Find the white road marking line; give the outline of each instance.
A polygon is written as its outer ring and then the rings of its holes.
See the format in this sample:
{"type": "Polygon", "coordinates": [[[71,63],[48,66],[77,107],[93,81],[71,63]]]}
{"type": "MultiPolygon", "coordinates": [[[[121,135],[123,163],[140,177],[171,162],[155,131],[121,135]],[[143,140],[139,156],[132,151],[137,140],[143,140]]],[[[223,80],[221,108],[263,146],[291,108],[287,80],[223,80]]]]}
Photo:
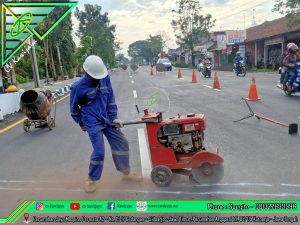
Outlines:
{"type": "MultiPolygon", "coordinates": [[[[300,197],[300,194],[286,193],[265,193],[233,192],[225,192],[221,191],[215,192],[195,192],[175,191],[145,190],[128,190],[124,189],[120,190],[100,190],[100,189],[96,191],[99,192],[106,192],[113,193],[120,192],[125,193],[123,192],[131,193],[152,194],[163,194],[184,195],[199,195],[203,196],[208,195],[222,195],[243,196],[254,196],[275,197],[281,197],[285,198],[290,197],[300,197]]],[[[0,187],[0,191],[56,191],[65,192],[63,191],[70,192],[84,192],[83,189],[77,189],[55,188],[4,188],[0,187]]]]}
{"type": "Polygon", "coordinates": [[[210,89],[212,89],[212,87],[207,85],[201,85],[210,89]]]}
{"type": "Polygon", "coordinates": [[[132,78],[132,76],[129,77],[132,78]]]}
{"type": "Polygon", "coordinates": [[[300,117],[297,118],[300,119],[300,117]]]}
{"type": "Polygon", "coordinates": [[[134,84],[135,83],[132,79],[131,83],[134,84]]]}
{"type": "MultiPolygon", "coordinates": [[[[201,196],[209,195],[222,195],[243,196],[254,196],[275,197],[281,197],[285,198],[290,197],[300,197],[300,194],[286,193],[262,193],[240,192],[225,192],[221,191],[213,192],[200,192],[176,191],[172,191],[150,190],[125,190],[127,189],[117,190],[118,189],[108,190],[99,189],[95,192],[106,192],[113,193],[111,192],[117,193],[121,192],[124,193],[124,192],[128,193],[155,194],[163,194],[184,195],[203,195],[201,196]]],[[[56,188],[6,188],[0,187],[0,191],[45,191],[76,192],[84,192],[84,190],[82,189],[78,189],[56,188]]]]}
{"type": "Polygon", "coordinates": [[[280,184],[281,186],[290,187],[300,187],[300,184],[280,184]]]}
{"type": "Polygon", "coordinates": [[[201,85],[210,89],[212,89],[216,91],[221,92],[221,90],[217,89],[213,89],[213,87],[206,85],[201,85]]]}
{"type": "MultiPolygon", "coordinates": [[[[225,195],[244,196],[260,196],[279,197],[300,197],[300,194],[286,193],[258,193],[240,192],[225,192],[221,191],[213,192],[194,192],[176,191],[154,191],[149,193],[165,194],[169,194],[186,195],[225,195]]],[[[134,191],[137,192],[143,193],[146,192],[150,192],[148,191],[134,191]]]]}
{"type": "MultiPolygon", "coordinates": [[[[273,187],[273,185],[272,184],[268,184],[252,183],[233,183],[231,184],[226,183],[222,184],[204,184],[202,185],[198,184],[198,185],[196,184],[191,186],[198,187],[207,187],[224,186],[258,186],[269,187],[273,187]]],[[[177,183],[175,184],[178,185],[185,185],[187,184],[177,183]]]]}
{"type": "Polygon", "coordinates": [[[30,190],[35,191],[58,191],[75,192],[83,192],[83,189],[75,189],[59,188],[6,188],[0,187],[0,191],[32,191],[30,190]]]}
{"type": "Polygon", "coordinates": [[[135,90],[133,90],[134,99],[137,99],[138,98],[137,93],[137,91],[135,90]]]}
{"type": "Polygon", "coordinates": [[[223,77],[235,77],[237,75],[226,75],[223,77]]]}
{"type": "Polygon", "coordinates": [[[39,180],[0,180],[0,183],[31,183],[35,184],[40,183],[58,183],[61,181],[56,181],[48,180],[50,181],[43,180],[37,181],[39,180]]]}
{"type": "Polygon", "coordinates": [[[142,175],[144,178],[149,177],[150,177],[151,172],[152,168],[151,162],[150,161],[150,157],[149,150],[145,134],[145,130],[143,129],[138,129],[138,135],[140,154],[142,170],[142,175]]]}

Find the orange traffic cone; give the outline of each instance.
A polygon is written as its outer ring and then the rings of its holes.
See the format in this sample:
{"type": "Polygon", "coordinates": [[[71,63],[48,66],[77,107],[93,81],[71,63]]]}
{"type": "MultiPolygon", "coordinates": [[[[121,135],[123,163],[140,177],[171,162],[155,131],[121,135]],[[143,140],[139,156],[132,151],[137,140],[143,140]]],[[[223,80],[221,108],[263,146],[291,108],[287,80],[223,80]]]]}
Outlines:
{"type": "Polygon", "coordinates": [[[196,72],[193,68],[192,79],[192,83],[198,83],[197,78],[196,72]]]}
{"type": "Polygon", "coordinates": [[[154,75],[152,66],[151,68],[150,75],[153,76],[154,75]]]}
{"type": "Polygon", "coordinates": [[[255,77],[252,77],[252,80],[249,92],[249,95],[247,99],[249,101],[256,101],[261,100],[258,96],[258,94],[256,86],[255,77]]]}
{"type": "Polygon", "coordinates": [[[181,79],[182,77],[181,69],[179,67],[178,72],[178,79],[181,79]]]}
{"type": "Polygon", "coordinates": [[[217,73],[216,71],[215,74],[214,79],[213,88],[216,89],[220,90],[221,88],[217,73]]]}

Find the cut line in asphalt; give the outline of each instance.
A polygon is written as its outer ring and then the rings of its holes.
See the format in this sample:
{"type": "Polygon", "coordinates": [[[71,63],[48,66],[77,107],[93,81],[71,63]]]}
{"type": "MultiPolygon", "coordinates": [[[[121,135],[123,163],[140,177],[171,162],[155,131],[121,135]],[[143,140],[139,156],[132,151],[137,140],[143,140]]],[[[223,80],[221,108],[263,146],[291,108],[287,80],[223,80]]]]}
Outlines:
{"type": "Polygon", "coordinates": [[[150,157],[149,150],[145,134],[145,130],[143,129],[138,129],[138,137],[139,143],[140,155],[142,171],[142,175],[145,179],[145,177],[150,177],[151,172],[152,168],[150,160],[150,157]]]}
{"type": "MultiPolygon", "coordinates": [[[[27,118],[26,117],[22,119],[4,128],[0,130],[0,134],[2,134],[9,130],[10,130],[24,122],[27,118]]],[[[62,101],[70,96],[70,94],[67,94],[67,95],[63,97],[57,101],[52,104],[54,105],[62,101]]]]}
{"type": "Polygon", "coordinates": [[[137,93],[136,89],[135,91],[134,89],[133,92],[134,99],[137,99],[138,98],[137,93]]]}

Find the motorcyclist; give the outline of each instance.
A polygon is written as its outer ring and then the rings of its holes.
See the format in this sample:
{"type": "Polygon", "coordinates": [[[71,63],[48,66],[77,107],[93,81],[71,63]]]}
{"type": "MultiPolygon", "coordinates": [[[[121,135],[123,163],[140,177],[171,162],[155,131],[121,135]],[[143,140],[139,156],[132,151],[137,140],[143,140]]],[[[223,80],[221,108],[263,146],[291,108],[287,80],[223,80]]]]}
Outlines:
{"type": "Polygon", "coordinates": [[[283,61],[288,54],[288,48],[295,43],[289,43],[287,46],[286,51],[282,54],[281,59],[281,66],[280,70],[281,68],[280,72],[281,76],[280,77],[280,85],[278,85],[282,88],[283,86],[282,85],[287,82],[287,79],[288,81],[286,70],[287,72],[287,68],[284,66],[283,61]]]}
{"type": "Polygon", "coordinates": [[[239,50],[236,54],[236,55],[234,59],[234,68],[235,70],[239,67],[237,66],[240,66],[240,61],[244,60],[242,56],[241,55],[240,51],[239,50]]]}
{"type": "Polygon", "coordinates": [[[203,62],[204,69],[206,70],[207,65],[210,65],[211,63],[211,62],[207,55],[205,55],[203,62]]]}
{"type": "Polygon", "coordinates": [[[205,55],[203,62],[205,64],[210,64],[211,62],[211,61],[207,55],[205,55]]]}
{"type": "Polygon", "coordinates": [[[288,83],[288,87],[287,88],[284,81],[283,87],[284,89],[288,88],[287,89],[291,90],[294,82],[297,76],[297,74],[295,70],[295,63],[300,60],[300,56],[298,50],[299,52],[299,48],[296,44],[292,43],[290,43],[287,45],[287,49],[288,53],[284,59],[283,60],[283,66],[286,67],[287,71],[287,77],[284,78],[285,82],[287,79],[288,83]]]}

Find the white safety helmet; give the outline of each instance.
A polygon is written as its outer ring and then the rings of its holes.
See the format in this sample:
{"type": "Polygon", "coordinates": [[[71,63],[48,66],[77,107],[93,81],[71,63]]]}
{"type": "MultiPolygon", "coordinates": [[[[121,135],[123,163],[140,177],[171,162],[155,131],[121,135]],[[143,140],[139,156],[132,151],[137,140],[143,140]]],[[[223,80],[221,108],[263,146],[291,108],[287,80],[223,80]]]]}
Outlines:
{"type": "Polygon", "coordinates": [[[83,65],[83,69],[84,69],[86,73],[95,79],[100,79],[105,78],[108,74],[107,68],[106,67],[101,58],[95,55],[91,55],[87,57],[83,65]]]}

